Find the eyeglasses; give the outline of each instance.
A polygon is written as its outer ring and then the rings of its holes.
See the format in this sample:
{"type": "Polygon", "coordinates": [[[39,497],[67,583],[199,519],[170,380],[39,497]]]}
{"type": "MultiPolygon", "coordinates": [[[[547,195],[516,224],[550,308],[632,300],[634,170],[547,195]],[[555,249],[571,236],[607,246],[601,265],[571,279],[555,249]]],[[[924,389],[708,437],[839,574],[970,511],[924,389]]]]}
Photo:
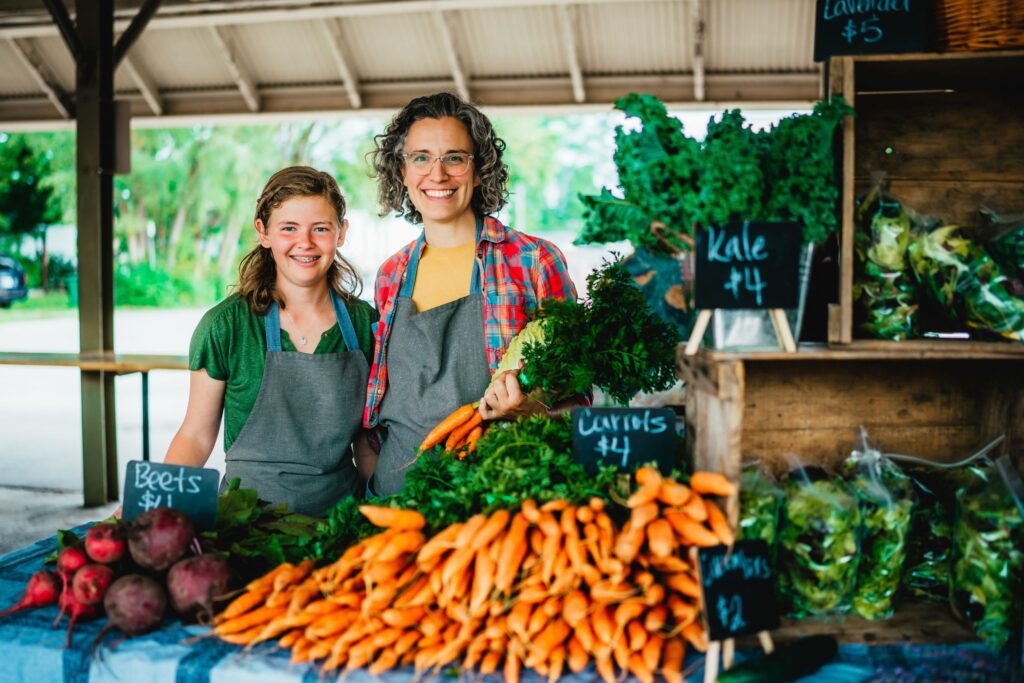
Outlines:
{"type": "Polygon", "coordinates": [[[445,172],[451,176],[462,176],[468,171],[473,159],[473,155],[462,153],[450,153],[437,156],[423,152],[400,153],[406,166],[418,174],[424,175],[430,172],[439,159],[445,172]]]}

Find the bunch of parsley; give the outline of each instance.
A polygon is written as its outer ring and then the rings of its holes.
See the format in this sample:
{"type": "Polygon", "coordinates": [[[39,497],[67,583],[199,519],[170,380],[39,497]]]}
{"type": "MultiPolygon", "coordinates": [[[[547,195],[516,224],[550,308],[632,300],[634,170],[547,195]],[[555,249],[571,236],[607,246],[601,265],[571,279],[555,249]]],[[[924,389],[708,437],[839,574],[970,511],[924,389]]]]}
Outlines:
{"type": "Polygon", "coordinates": [[[572,396],[587,393],[596,385],[617,403],[626,404],[637,392],[665,390],[675,381],[675,351],[679,339],[677,329],[653,312],[621,262],[617,260],[605,263],[587,277],[589,298],[584,302],[549,300],[542,303],[538,316],[544,330],[544,342],[528,343],[524,348],[524,372],[529,379],[530,386],[542,390],[547,400],[553,404],[572,396]]]}

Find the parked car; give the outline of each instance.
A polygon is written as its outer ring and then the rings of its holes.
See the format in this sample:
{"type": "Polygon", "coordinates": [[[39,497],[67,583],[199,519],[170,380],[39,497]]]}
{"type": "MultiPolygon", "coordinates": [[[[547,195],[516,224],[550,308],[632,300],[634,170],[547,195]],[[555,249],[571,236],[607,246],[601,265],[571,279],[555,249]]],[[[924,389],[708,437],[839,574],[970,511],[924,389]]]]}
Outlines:
{"type": "Polygon", "coordinates": [[[0,308],[7,308],[13,302],[27,297],[28,291],[25,272],[16,260],[0,254],[0,308]]]}

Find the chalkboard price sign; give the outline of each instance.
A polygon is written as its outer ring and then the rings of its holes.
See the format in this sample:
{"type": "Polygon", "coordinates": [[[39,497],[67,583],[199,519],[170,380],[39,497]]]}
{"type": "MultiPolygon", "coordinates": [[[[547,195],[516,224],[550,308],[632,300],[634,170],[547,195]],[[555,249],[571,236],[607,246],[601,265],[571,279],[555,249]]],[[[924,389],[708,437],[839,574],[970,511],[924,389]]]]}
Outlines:
{"type": "Polygon", "coordinates": [[[793,308],[798,304],[799,267],[802,233],[799,224],[794,222],[744,222],[708,227],[697,232],[695,270],[695,300],[697,309],[742,309],[793,308]]]}
{"type": "Polygon", "coordinates": [[[698,555],[703,602],[710,640],[718,641],[773,629],[778,626],[779,620],[774,594],[768,545],[762,540],[736,542],[733,546],[719,546],[700,549],[698,555]]]}
{"type": "Polygon", "coordinates": [[[124,521],[129,522],[143,512],[158,507],[170,507],[180,510],[188,516],[198,530],[211,530],[215,528],[219,478],[217,470],[130,460],[127,466],[122,516],[124,521]]]}
{"type": "Polygon", "coordinates": [[[675,413],[671,408],[648,409],[642,408],[577,408],[572,411],[572,442],[574,461],[582,465],[591,473],[596,472],[599,466],[616,466],[627,473],[642,464],[657,461],[661,473],[668,474],[674,465],[676,448],[675,413]]]}
{"type": "Polygon", "coordinates": [[[926,51],[927,47],[928,15],[931,0],[817,0],[815,19],[815,42],[814,61],[824,61],[833,55],[886,54],[926,51]]]}

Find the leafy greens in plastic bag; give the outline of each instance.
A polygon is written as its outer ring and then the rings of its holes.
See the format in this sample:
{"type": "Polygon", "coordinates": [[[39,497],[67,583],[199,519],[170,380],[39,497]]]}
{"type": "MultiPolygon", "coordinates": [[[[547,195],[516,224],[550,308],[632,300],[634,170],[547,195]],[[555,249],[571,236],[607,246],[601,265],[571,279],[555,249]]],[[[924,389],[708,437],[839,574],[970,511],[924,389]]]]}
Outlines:
{"type": "Polygon", "coordinates": [[[853,492],[843,480],[828,478],[822,471],[806,468],[794,470],[784,485],[786,499],[783,505],[778,536],[778,568],[780,597],[789,607],[789,614],[798,618],[839,613],[848,610],[856,579],[860,514],[853,492]]]}
{"type": "Polygon", "coordinates": [[[783,495],[782,489],[757,465],[744,466],[741,476],[740,497],[740,516],[737,536],[738,540],[764,540],[774,557],[779,517],[783,495]]]}
{"type": "Polygon", "coordinates": [[[853,612],[866,619],[875,620],[887,618],[893,614],[893,602],[900,585],[907,548],[914,502],[914,493],[911,481],[896,465],[868,443],[866,432],[861,431],[861,449],[854,451],[844,464],[844,474],[849,478],[857,499],[861,517],[860,552],[858,563],[856,586],[852,602],[853,612]]]}
{"type": "Polygon", "coordinates": [[[993,467],[973,469],[974,480],[960,489],[953,531],[953,560],[950,599],[955,612],[973,626],[977,634],[994,648],[1002,648],[1020,629],[1022,614],[1022,582],[1024,578],[1024,507],[1020,479],[1004,455],[993,467]]]}

